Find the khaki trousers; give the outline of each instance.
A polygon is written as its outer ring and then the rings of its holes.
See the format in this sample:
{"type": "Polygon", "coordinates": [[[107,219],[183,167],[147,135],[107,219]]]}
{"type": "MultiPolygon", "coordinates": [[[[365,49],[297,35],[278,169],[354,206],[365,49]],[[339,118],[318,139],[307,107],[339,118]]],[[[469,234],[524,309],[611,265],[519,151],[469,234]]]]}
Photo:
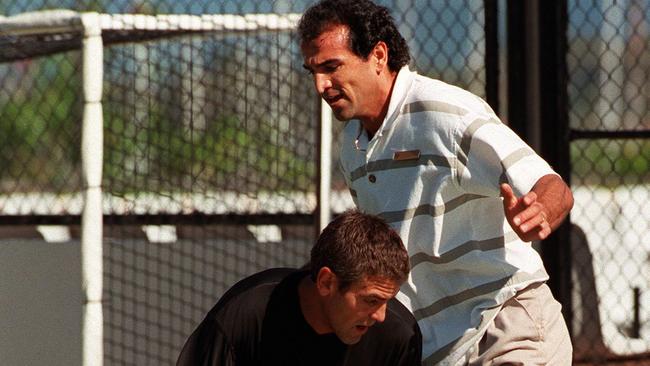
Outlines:
{"type": "Polygon", "coordinates": [[[484,336],[474,347],[469,359],[469,365],[572,365],[572,347],[570,337],[564,320],[561,313],[561,304],[554,299],[549,287],[545,284],[534,284],[519,292],[511,299],[505,303],[493,321],[488,327],[484,336]]]}

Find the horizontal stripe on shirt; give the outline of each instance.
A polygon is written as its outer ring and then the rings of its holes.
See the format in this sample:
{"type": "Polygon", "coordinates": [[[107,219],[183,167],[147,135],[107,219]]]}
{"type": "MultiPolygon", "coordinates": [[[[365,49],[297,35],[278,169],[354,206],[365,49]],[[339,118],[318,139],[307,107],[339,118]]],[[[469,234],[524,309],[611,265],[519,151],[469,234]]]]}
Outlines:
{"type": "Polygon", "coordinates": [[[410,260],[411,268],[425,262],[435,264],[443,264],[451,262],[472,251],[478,250],[481,251],[487,251],[499,249],[504,247],[506,243],[514,242],[520,240],[516,233],[511,231],[502,236],[484,240],[474,240],[466,242],[444,253],[439,257],[435,257],[421,252],[411,256],[410,260]]]}
{"type": "MultiPolygon", "coordinates": [[[[436,365],[444,359],[448,357],[453,350],[456,349],[456,356],[459,356],[457,348],[459,344],[465,344],[470,346],[478,341],[487,325],[492,321],[502,307],[498,306],[483,310],[480,324],[474,329],[468,331],[463,335],[441,347],[430,355],[425,357],[422,363],[423,366],[436,365]]],[[[532,281],[537,282],[539,277],[547,277],[545,270],[541,269],[534,273],[519,272],[508,278],[501,279],[490,283],[492,284],[505,280],[504,286],[508,283],[528,283],[532,281]]],[[[462,347],[467,349],[470,347],[462,347]]]]}
{"type": "Polygon", "coordinates": [[[414,316],[418,320],[432,316],[445,309],[473,298],[479,297],[502,289],[510,280],[513,276],[508,276],[468,289],[462,291],[456,294],[442,298],[428,306],[413,312],[414,316]]]}
{"type": "Polygon", "coordinates": [[[498,124],[502,123],[495,118],[488,119],[477,119],[470,124],[463,133],[461,142],[460,143],[460,150],[458,155],[459,165],[459,174],[462,168],[462,167],[467,165],[468,159],[473,137],[476,131],[480,128],[486,125],[491,124],[498,124]]]}
{"type": "Polygon", "coordinates": [[[381,213],[376,214],[389,223],[391,223],[408,220],[421,215],[428,215],[433,217],[440,216],[457,208],[468,202],[475,200],[475,199],[488,198],[487,196],[474,194],[464,194],[439,205],[429,205],[427,204],[416,207],[403,210],[381,212],[381,213]]]}
{"type": "Polygon", "coordinates": [[[512,153],[502,160],[502,165],[505,171],[507,170],[522,159],[528,156],[534,155],[534,152],[529,148],[524,147],[517,150],[512,153]]]}
{"type": "Polygon", "coordinates": [[[483,312],[481,324],[479,325],[478,329],[466,332],[464,335],[453,340],[440,348],[435,352],[423,360],[422,366],[432,366],[437,365],[451,353],[458,344],[470,344],[475,343],[479,340],[476,339],[478,330],[484,328],[496,315],[500,309],[500,307],[493,307],[495,308],[488,309],[483,312]]]}
{"type": "Polygon", "coordinates": [[[417,101],[412,103],[407,104],[402,108],[401,113],[404,114],[426,112],[434,112],[447,113],[462,116],[467,114],[468,112],[466,109],[459,106],[447,103],[440,101],[417,101]]]}
{"type": "Polygon", "coordinates": [[[364,177],[367,173],[412,167],[426,165],[430,165],[447,168],[451,167],[454,159],[438,155],[422,155],[416,160],[405,160],[383,159],[370,162],[357,168],[350,173],[351,181],[353,182],[358,179],[364,177]]]}

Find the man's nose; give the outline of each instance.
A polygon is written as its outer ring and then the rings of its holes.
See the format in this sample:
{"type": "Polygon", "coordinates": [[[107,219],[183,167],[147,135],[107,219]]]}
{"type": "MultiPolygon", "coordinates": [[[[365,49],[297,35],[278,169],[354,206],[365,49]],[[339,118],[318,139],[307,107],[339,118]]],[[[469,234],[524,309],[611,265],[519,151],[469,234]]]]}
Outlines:
{"type": "Polygon", "coordinates": [[[330,79],[326,75],[317,73],[315,74],[314,75],[314,82],[318,93],[322,95],[325,91],[332,87],[332,84],[330,79]]]}
{"type": "Polygon", "coordinates": [[[376,311],[371,314],[371,318],[377,322],[382,323],[385,319],[387,304],[382,304],[376,311]]]}

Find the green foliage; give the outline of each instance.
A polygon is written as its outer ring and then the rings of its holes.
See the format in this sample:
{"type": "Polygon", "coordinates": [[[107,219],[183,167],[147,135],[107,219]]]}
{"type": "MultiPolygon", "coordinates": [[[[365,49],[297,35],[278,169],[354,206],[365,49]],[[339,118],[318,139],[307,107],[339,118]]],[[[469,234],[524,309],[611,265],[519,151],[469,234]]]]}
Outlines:
{"type": "Polygon", "coordinates": [[[646,184],[650,178],[650,141],[641,139],[619,140],[602,140],[579,140],[571,144],[571,157],[573,169],[574,183],[609,186],[613,186],[630,183],[635,184],[646,184]]]}
{"type": "MultiPolygon", "coordinates": [[[[300,150],[298,141],[288,133],[282,137],[274,121],[246,121],[235,115],[215,117],[203,127],[185,126],[179,117],[178,107],[168,101],[154,101],[147,105],[140,103],[128,107],[127,99],[119,98],[106,98],[104,105],[104,165],[103,178],[105,189],[114,194],[146,192],[203,191],[236,190],[243,193],[264,190],[314,191],[315,167],[313,148],[300,150]]],[[[6,192],[29,191],[75,192],[80,189],[82,97],[77,68],[79,60],[75,54],[65,54],[34,61],[27,75],[15,78],[21,82],[10,94],[0,94],[0,187],[6,192]]],[[[129,93],[121,90],[119,95],[129,93]]]]}
{"type": "Polygon", "coordinates": [[[24,68],[24,75],[15,75],[16,88],[11,95],[3,96],[0,102],[0,157],[3,167],[0,171],[0,181],[4,190],[19,191],[35,190],[72,191],[77,188],[80,157],[79,149],[74,147],[79,145],[81,104],[78,98],[78,79],[74,76],[76,59],[58,55],[39,62],[35,65],[29,64],[24,68]],[[30,71],[38,71],[35,75],[30,71]]]}
{"type": "Polygon", "coordinates": [[[123,118],[116,118],[108,113],[105,132],[105,150],[107,155],[104,166],[104,176],[105,186],[110,187],[118,195],[135,192],[206,191],[231,190],[247,193],[253,193],[259,190],[282,190],[303,191],[314,190],[315,164],[309,156],[301,156],[288,144],[279,144],[276,138],[278,131],[269,123],[244,123],[234,116],[226,116],[207,124],[204,129],[190,128],[169,118],[173,113],[158,111],[156,107],[148,113],[147,121],[129,121],[123,118]]]}

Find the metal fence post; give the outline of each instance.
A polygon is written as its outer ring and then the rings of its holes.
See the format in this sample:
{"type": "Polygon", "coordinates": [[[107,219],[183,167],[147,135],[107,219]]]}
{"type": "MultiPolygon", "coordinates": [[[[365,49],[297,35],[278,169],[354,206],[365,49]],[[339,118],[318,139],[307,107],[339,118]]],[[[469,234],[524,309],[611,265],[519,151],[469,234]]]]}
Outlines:
{"type": "MultiPolygon", "coordinates": [[[[568,104],[567,45],[567,0],[556,0],[538,4],[539,28],[539,52],[540,86],[540,120],[541,154],[547,160],[570,186],[571,172],[568,104]]],[[[570,239],[570,217],[543,243],[542,257],[551,275],[549,285],[558,299],[563,305],[563,312],[570,330],[573,323],[572,318],[571,250],[570,239]]]]}
{"type": "Polygon", "coordinates": [[[102,306],[103,272],[102,223],[102,193],[101,189],[103,154],[103,119],[102,110],[103,44],[98,14],[94,13],[82,14],[83,33],[83,87],[84,105],[82,135],[82,177],[84,185],[84,204],[81,223],[81,245],[83,305],[82,344],[82,362],[84,366],[99,366],[103,364],[103,319],[102,306]]]}
{"type": "MultiPolygon", "coordinates": [[[[532,146],[561,176],[569,184],[571,170],[569,149],[570,149],[567,103],[568,99],[567,91],[566,52],[567,48],[566,31],[567,25],[566,0],[559,0],[547,2],[523,2],[515,0],[509,0],[507,12],[508,25],[508,116],[510,127],[532,146]]],[[[563,304],[563,312],[568,325],[572,324],[571,307],[571,264],[569,234],[571,220],[567,219],[564,224],[541,244],[541,254],[550,277],[548,283],[557,299],[563,304]]]]}

